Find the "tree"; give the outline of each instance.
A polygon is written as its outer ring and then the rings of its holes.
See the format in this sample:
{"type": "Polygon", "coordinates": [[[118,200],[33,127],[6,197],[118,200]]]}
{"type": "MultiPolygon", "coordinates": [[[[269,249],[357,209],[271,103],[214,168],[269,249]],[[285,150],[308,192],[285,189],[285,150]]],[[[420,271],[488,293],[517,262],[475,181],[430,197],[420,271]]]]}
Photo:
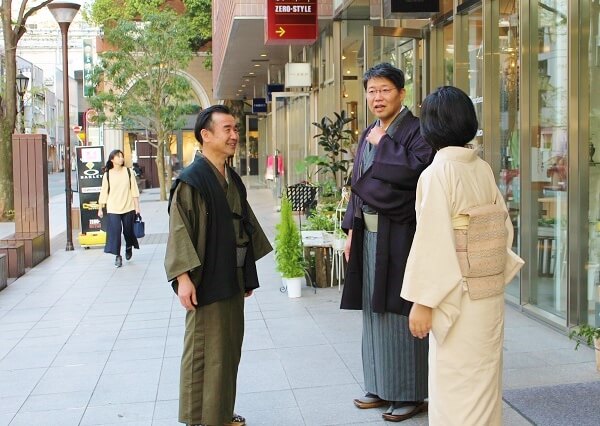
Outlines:
{"type": "Polygon", "coordinates": [[[121,125],[126,128],[135,126],[145,128],[156,135],[157,156],[156,160],[160,186],[160,200],[166,200],[165,169],[164,155],[173,133],[183,125],[183,116],[193,108],[187,101],[192,98],[190,85],[184,77],[177,74],[179,70],[186,68],[192,57],[187,20],[170,10],[143,15],[141,21],[120,20],[111,26],[105,26],[104,38],[114,49],[100,54],[100,62],[93,74],[94,83],[101,85],[102,90],[90,100],[90,104],[100,112],[99,121],[121,125]]]}
{"type": "MultiPolygon", "coordinates": [[[[166,0],[97,0],[86,6],[84,12],[87,20],[97,25],[104,26],[120,20],[135,20],[144,15],[158,12],[169,6],[166,0]]],[[[183,0],[183,4],[185,8],[184,16],[188,19],[188,30],[191,35],[189,42],[191,47],[194,51],[198,51],[202,46],[212,38],[212,0],[183,0]]]]}
{"type": "Polygon", "coordinates": [[[2,77],[0,93],[0,220],[5,219],[8,211],[14,208],[12,143],[12,135],[14,131],[17,112],[16,86],[15,85],[17,72],[16,67],[16,49],[19,41],[26,32],[25,23],[32,15],[52,1],[53,0],[45,0],[40,3],[28,8],[28,0],[22,0],[16,18],[12,14],[13,0],[2,0],[0,8],[0,14],[2,25],[4,46],[3,67],[5,71],[2,77]]]}

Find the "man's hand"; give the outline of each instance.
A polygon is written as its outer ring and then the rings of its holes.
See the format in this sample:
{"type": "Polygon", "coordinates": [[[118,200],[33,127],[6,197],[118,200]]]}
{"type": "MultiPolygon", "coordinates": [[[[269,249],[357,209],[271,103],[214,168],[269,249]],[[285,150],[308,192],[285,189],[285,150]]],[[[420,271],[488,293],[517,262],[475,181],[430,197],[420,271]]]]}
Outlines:
{"type": "Polygon", "coordinates": [[[377,126],[374,126],[369,132],[367,136],[366,135],[366,140],[373,145],[376,146],[378,145],[382,137],[386,134],[385,130],[381,127],[377,126]]]}
{"type": "Polygon", "coordinates": [[[196,289],[187,272],[182,274],[177,277],[178,282],[178,286],[177,293],[181,304],[187,311],[195,310],[197,305],[196,289]]]}
{"type": "Polygon", "coordinates": [[[246,297],[249,297],[253,295],[253,290],[247,290],[246,292],[245,290],[244,297],[248,298],[246,297]]]}
{"type": "Polygon", "coordinates": [[[346,261],[349,261],[350,252],[351,248],[352,230],[353,229],[349,229],[344,248],[344,253],[346,261]]]}
{"type": "Polygon", "coordinates": [[[420,304],[414,303],[411,309],[409,316],[409,328],[413,336],[417,338],[423,339],[427,336],[431,329],[432,319],[432,308],[420,304]]]}

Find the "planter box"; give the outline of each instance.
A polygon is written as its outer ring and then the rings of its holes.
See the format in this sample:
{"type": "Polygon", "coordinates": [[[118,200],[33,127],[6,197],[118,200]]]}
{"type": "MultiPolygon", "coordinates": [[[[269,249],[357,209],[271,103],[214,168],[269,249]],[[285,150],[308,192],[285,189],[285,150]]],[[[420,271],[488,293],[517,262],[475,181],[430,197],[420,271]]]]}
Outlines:
{"type": "Polygon", "coordinates": [[[7,285],[8,273],[7,259],[5,254],[0,254],[0,290],[4,289],[7,285]]]}
{"type": "Polygon", "coordinates": [[[307,263],[307,267],[310,276],[315,286],[320,288],[329,287],[331,284],[331,259],[329,247],[318,247],[304,247],[304,257],[307,263]]]}
{"type": "Polygon", "coordinates": [[[7,263],[8,277],[13,278],[17,278],[21,276],[25,273],[25,255],[24,244],[20,242],[0,241],[0,254],[5,254],[7,263]]]}

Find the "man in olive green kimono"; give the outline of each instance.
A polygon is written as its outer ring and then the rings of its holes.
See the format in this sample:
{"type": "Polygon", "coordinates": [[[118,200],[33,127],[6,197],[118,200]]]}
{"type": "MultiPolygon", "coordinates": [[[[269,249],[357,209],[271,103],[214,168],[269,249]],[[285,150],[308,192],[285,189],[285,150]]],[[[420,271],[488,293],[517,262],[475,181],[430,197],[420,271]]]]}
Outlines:
{"type": "Polygon", "coordinates": [[[259,286],[255,261],[273,250],[246,200],[246,190],[240,178],[225,162],[235,153],[239,138],[236,120],[226,106],[216,105],[201,111],[196,121],[195,136],[203,148],[193,163],[182,171],[172,187],[169,201],[170,223],[165,262],[167,276],[187,313],[181,369],[179,421],[188,425],[220,426],[225,425],[245,425],[244,417],[234,414],[237,373],[240,360],[244,329],[244,297],[248,297],[259,286]]]}

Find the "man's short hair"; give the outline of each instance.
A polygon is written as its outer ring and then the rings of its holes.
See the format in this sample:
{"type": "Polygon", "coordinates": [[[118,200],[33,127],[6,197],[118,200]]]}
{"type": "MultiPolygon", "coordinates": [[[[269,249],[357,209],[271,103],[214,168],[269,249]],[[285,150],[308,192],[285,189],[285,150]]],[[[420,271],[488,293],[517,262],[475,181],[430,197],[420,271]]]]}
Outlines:
{"type": "Polygon", "coordinates": [[[194,132],[195,137],[202,146],[203,142],[201,134],[201,130],[205,129],[212,130],[213,121],[211,116],[215,113],[220,113],[225,114],[232,115],[230,109],[224,105],[213,105],[203,110],[198,114],[195,125],[194,132]]]}
{"type": "Polygon", "coordinates": [[[404,73],[399,69],[395,67],[389,63],[381,63],[374,66],[365,72],[363,79],[363,84],[365,91],[367,87],[368,81],[374,78],[386,78],[391,81],[398,90],[403,89],[405,82],[404,73]]]}
{"type": "Polygon", "coordinates": [[[463,147],[475,137],[478,127],[478,122],[473,102],[465,92],[453,86],[441,86],[426,97],[421,106],[420,123],[420,129],[422,137],[438,150],[448,146],[456,146],[463,147]]]}

